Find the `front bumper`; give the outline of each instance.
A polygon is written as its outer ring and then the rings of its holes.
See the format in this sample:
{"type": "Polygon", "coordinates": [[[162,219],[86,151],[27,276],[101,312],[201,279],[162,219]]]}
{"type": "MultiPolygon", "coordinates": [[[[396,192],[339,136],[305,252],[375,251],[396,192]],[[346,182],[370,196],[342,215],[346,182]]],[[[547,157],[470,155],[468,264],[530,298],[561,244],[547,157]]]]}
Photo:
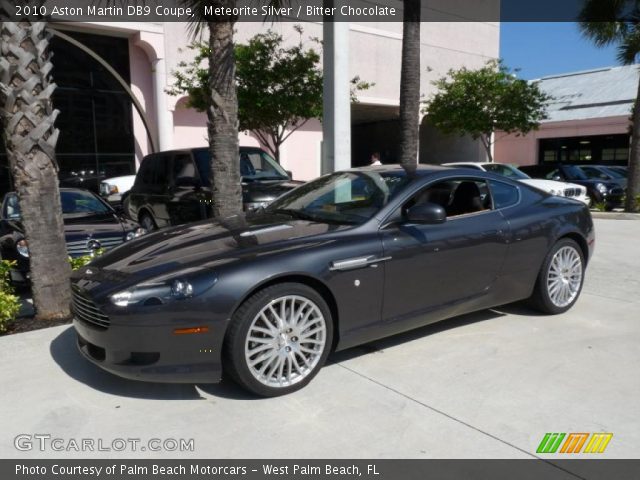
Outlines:
{"type": "Polygon", "coordinates": [[[153,382],[178,383],[215,383],[220,381],[222,372],[221,355],[223,328],[216,328],[214,322],[207,325],[209,329],[207,333],[191,334],[175,334],[174,329],[187,326],[174,323],[158,325],[133,325],[129,326],[114,324],[105,329],[96,327],[86,323],[74,315],[73,324],[78,336],[77,345],[82,355],[97,366],[116,375],[129,379],[153,382]]]}

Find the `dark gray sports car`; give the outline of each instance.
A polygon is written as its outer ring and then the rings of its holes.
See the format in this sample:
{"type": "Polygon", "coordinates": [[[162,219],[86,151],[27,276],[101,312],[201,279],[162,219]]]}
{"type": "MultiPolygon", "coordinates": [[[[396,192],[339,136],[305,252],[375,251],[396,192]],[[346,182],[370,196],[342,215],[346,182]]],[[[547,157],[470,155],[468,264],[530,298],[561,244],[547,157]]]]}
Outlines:
{"type": "Polygon", "coordinates": [[[80,351],[98,366],[123,377],[150,381],[208,383],[219,381],[223,371],[252,392],[266,396],[282,395],[301,388],[317,374],[331,350],[340,350],[461,314],[527,298],[544,313],[558,314],[572,307],[581,292],[586,266],[594,247],[594,226],[588,209],[578,201],[555,196],[493,174],[465,169],[423,166],[410,170],[388,165],[344,171],[324,176],[290,191],[261,212],[218,222],[208,221],[172,228],[136,239],[109,252],[72,277],[74,320],[80,351]]]}

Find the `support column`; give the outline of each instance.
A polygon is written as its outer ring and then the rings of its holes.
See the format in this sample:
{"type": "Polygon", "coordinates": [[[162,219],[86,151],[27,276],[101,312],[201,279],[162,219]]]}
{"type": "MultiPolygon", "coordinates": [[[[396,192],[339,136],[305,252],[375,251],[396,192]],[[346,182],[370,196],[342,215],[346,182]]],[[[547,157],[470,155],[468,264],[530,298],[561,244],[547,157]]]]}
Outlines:
{"type": "Polygon", "coordinates": [[[133,39],[133,43],[143,49],[147,55],[152,67],[152,79],[156,117],[157,134],[158,138],[156,143],[158,150],[169,150],[173,148],[173,116],[168,107],[167,98],[165,91],[167,84],[167,77],[164,42],[164,34],[142,31],[137,33],[133,39]]]}
{"type": "MultiPolygon", "coordinates": [[[[334,22],[332,17],[325,17],[323,25],[323,70],[324,74],[323,97],[323,156],[321,170],[321,174],[351,168],[351,111],[349,71],[349,22],[334,22]]],[[[325,6],[329,3],[334,2],[325,2],[325,6]]]]}
{"type": "Polygon", "coordinates": [[[168,108],[166,98],[165,87],[166,89],[166,63],[164,58],[159,58],[152,62],[153,73],[152,81],[153,79],[154,97],[156,106],[158,138],[159,150],[169,150],[173,148],[173,120],[172,115],[168,108]]]}

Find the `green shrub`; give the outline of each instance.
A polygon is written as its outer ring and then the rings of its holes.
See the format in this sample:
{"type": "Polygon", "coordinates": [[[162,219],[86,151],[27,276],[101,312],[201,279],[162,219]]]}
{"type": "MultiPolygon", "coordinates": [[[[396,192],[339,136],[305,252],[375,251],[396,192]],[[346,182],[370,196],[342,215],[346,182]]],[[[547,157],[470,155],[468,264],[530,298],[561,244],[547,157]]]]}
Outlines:
{"type": "Polygon", "coordinates": [[[16,265],[16,261],[0,260],[0,291],[8,292],[9,293],[13,293],[13,289],[10,280],[10,270],[16,265]]]}
{"type": "Polygon", "coordinates": [[[20,309],[21,304],[19,298],[15,295],[0,290],[0,333],[4,333],[10,324],[15,320],[20,309]]]}
{"type": "Polygon", "coordinates": [[[5,333],[8,327],[16,318],[21,306],[19,298],[14,293],[13,287],[10,282],[10,269],[14,267],[16,262],[3,260],[5,261],[0,261],[0,333],[5,333]]]}
{"type": "Polygon", "coordinates": [[[593,204],[592,208],[599,212],[605,212],[606,210],[606,206],[605,202],[598,202],[593,204]]]}
{"type": "Polygon", "coordinates": [[[97,256],[99,256],[103,254],[105,250],[103,248],[95,250],[93,254],[79,257],[74,257],[76,258],[69,257],[69,262],[71,266],[72,270],[77,270],[88,264],[92,260],[97,256]]]}

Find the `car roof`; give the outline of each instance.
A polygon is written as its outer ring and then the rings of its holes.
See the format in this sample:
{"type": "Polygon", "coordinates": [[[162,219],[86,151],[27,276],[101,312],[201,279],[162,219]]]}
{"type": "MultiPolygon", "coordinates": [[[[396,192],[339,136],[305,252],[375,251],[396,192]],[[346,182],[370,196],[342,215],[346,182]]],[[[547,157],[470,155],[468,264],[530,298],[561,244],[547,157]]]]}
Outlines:
{"type": "MultiPolygon", "coordinates": [[[[85,189],[77,188],[72,188],[63,187],[59,188],[60,193],[65,192],[74,192],[85,193],[89,193],[95,196],[95,193],[89,190],[85,189]]],[[[18,194],[14,191],[10,191],[5,194],[5,197],[9,195],[14,195],[18,194]]]]}
{"type": "MultiPolygon", "coordinates": [[[[166,150],[150,153],[144,156],[146,157],[150,156],[164,154],[187,153],[197,151],[207,150],[210,148],[207,146],[200,146],[196,147],[192,147],[176,149],[166,150]]],[[[240,151],[264,151],[262,148],[255,146],[239,146],[240,151]]]]}
{"type": "MultiPolygon", "coordinates": [[[[357,171],[383,173],[407,172],[408,168],[398,164],[383,164],[381,165],[371,165],[346,169],[342,171],[357,171]]],[[[411,168],[411,174],[418,176],[426,176],[437,173],[453,171],[456,169],[450,167],[432,164],[419,164],[414,167],[416,168],[411,168]]]]}

